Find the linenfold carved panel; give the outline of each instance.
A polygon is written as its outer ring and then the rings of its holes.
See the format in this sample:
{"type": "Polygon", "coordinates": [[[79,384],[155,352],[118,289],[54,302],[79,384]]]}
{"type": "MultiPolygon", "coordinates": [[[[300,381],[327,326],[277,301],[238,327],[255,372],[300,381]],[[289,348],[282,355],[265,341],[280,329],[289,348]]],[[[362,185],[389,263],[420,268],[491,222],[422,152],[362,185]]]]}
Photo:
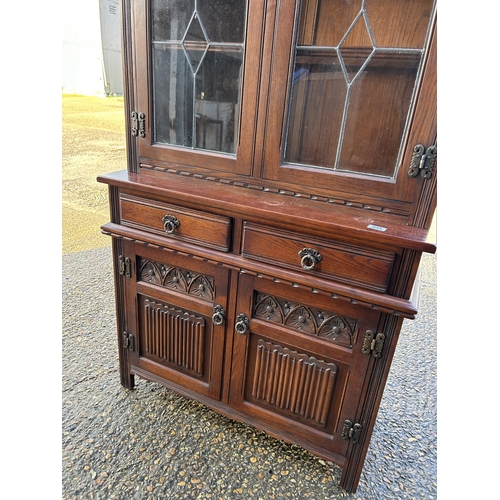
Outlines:
{"type": "Polygon", "coordinates": [[[205,319],[147,299],[144,302],[144,339],[144,352],[160,359],[164,362],[175,365],[180,368],[202,375],[203,371],[205,328],[205,319]]]}
{"type": "Polygon", "coordinates": [[[184,293],[208,300],[214,300],[214,278],[209,276],[172,266],[170,266],[147,259],[138,258],[138,280],[155,284],[184,293]]]}
{"type": "Polygon", "coordinates": [[[357,324],[357,320],[345,317],[341,317],[334,313],[328,312],[287,300],[272,296],[260,293],[256,293],[254,310],[253,314],[255,318],[262,319],[287,326],[305,333],[313,335],[346,346],[352,347],[353,340],[357,324]]]}
{"type": "Polygon", "coordinates": [[[337,368],[335,364],[323,361],[259,339],[257,346],[257,356],[254,374],[252,396],[256,399],[264,400],[269,404],[294,415],[299,415],[322,426],[326,425],[337,368]]]}

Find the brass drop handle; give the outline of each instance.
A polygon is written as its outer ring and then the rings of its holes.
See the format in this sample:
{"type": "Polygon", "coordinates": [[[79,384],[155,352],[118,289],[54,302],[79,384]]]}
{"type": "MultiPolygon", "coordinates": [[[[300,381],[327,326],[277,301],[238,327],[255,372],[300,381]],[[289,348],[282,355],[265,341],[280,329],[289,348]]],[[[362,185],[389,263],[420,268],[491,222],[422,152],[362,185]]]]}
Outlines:
{"type": "Polygon", "coordinates": [[[165,215],[162,219],[162,221],[164,225],[165,232],[168,234],[173,234],[175,230],[179,227],[180,223],[180,221],[173,215],[165,215]]]}
{"type": "Polygon", "coordinates": [[[313,270],[317,263],[321,261],[322,257],[321,253],[314,249],[308,248],[304,248],[298,253],[301,258],[301,265],[303,269],[308,270],[313,270]]]}
{"type": "Polygon", "coordinates": [[[224,321],[225,317],[225,311],[221,305],[216,305],[214,308],[214,313],[212,317],[213,323],[218,326],[222,325],[224,321]]]}
{"type": "Polygon", "coordinates": [[[249,327],[249,321],[247,316],[243,313],[242,313],[238,315],[236,324],[235,325],[236,332],[241,335],[244,335],[247,331],[249,327]]]}

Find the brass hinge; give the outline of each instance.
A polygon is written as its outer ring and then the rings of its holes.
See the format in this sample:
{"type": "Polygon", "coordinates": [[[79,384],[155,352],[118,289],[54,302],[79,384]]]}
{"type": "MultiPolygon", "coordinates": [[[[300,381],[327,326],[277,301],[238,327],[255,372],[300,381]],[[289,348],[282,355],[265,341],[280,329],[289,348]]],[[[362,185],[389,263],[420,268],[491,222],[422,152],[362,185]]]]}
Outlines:
{"type": "Polygon", "coordinates": [[[123,347],[132,351],[136,350],[135,349],[135,338],[133,334],[131,333],[123,332],[122,337],[123,343],[123,347]]]}
{"type": "Polygon", "coordinates": [[[124,275],[128,278],[131,278],[132,274],[131,267],[131,259],[127,257],[125,259],[121,254],[118,258],[118,262],[119,272],[120,275],[124,275]]]}
{"type": "Polygon", "coordinates": [[[143,112],[137,113],[136,111],[132,111],[131,116],[131,131],[133,136],[137,138],[138,134],[141,138],[145,138],[145,115],[143,112]]]}
{"type": "Polygon", "coordinates": [[[365,336],[362,348],[362,353],[367,354],[372,353],[375,358],[379,358],[381,356],[384,343],[385,339],[385,334],[381,333],[376,334],[370,330],[366,330],[365,336]]]}
{"type": "Polygon", "coordinates": [[[434,145],[428,147],[426,152],[423,145],[417,144],[414,148],[410,168],[407,174],[411,177],[416,177],[420,171],[421,178],[428,179],[433,175],[433,170],[437,155],[437,147],[434,145]]]}
{"type": "Polygon", "coordinates": [[[344,423],[342,434],[342,440],[351,440],[353,444],[357,444],[359,441],[362,429],[362,425],[358,423],[354,424],[349,420],[347,418],[344,423]]]}

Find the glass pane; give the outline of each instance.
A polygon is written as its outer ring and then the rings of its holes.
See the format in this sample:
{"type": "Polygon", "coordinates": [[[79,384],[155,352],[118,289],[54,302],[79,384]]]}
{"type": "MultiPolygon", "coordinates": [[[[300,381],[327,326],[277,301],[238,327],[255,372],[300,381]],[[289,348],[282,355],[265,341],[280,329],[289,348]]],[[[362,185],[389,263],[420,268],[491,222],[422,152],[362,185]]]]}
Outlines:
{"type": "Polygon", "coordinates": [[[191,66],[193,74],[196,74],[205,54],[208,44],[196,12],[193,17],[186,33],[183,45],[186,52],[186,56],[191,66]]]}
{"type": "Polygon", "coordinates": [[[196,112],[197,148],[230,153],[236,153],[236,137],[235,132],[239,127],[240,94],[239,89],[241,81],[241,72],[243,52],[240,48],[230,51],[213,49],[208,51],[199,72],[196,77],[196,112]]]}
{"type": "Polygon", "coordinates": [[[203,21],[209,40],[213,42],[238,43],[240,44],[244,42],[244,35],[246,0],[197,0],[197,8],[203,21]]]}
{"type": "Polygon", "coordinates": [[[301,5],[301,11],[290,98],[284,161],[330,169],[394,178],[408,118],[433,6],[432,0],[304,0],[301,5]]]}
{"type": "Polygon", "coordinates": [[[290,112],[288,137],[285,160],[289,162],[334,167],[347,89],[347,85],[336,53],[312,53],[306,50],[302,50],[297,52],[292,91],[292,106],[290,112]]]}
{"type": "Polygon", "coordinates": [[[186,31],[194,9],[195,0],[151,0],[152,20],[152,25],[153,41],[159,41],[174,40],[181,41],[186,31]]]}
{"type": "Polygon", "coordinates": [[[434,0],[407,0],[403,1],[397,0],[366,0],[366,9],[376,45],[382,47],[423,48],[430,18],[433,6],[434,0]]]}
{"type": "Polygon", "coordinates": [[[360,11],[362,3],[362,0],[353,0],[347,1],[303,0],[302,4],[298,45],[337,46],[341,41],[343,37],[360,11]]]}
{"type": "Polygon", "coordinates": [[[154,48],[153,56],[154,64],[154,79],[153,83],[155,91],[154,98],[155,120],[155,142],[190,147],[192,146],[193,114],[193,96],[194,81],[192,72],[181,46],[167,46],[161,45],[154,48]]]}
{"type": "Polygon", "coordinates": [[[358,75],[351,88],[346,117],[342,148],[337,169],[368,174],[373,174],[389,177],[393,175],[413,91],[414,84],[420,59],[419,55],[413,55],[413,60],[408,55],[388,54],[379,55],[375,54],[363,71],[358,75]]]}
{"type": "Polygon", "coordinates": [[[155,142],[199,149],[235,154],[239,130],[242,75],[242,65],[244,53],[244,27],[246,23],[246,0],[152,0],[153,60],[153,78],[155,142]]]}

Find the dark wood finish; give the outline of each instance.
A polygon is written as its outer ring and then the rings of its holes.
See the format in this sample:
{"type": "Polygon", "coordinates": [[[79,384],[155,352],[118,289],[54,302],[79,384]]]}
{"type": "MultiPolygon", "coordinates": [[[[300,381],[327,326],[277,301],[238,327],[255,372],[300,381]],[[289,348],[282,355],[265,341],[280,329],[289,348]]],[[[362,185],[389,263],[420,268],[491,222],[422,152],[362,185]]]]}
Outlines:
{"type": "Polygon", "coordinates": [[[241,280],[237,312],[246,314],[250,320],[249,331],[244,335],[234,332],[233,358],[237,366],[245,367],[232,375],[230,404],[238,410],[245,412],[264,425],[277,425],[289,433],[294,433],[298,441],[322,450],[322,455],[338,463],[338,456],[345,456],[348,443],[340,438],[345,418],[354,418],[365,375],[372,358],[360,352],[364,331],[376,327],[379,313],[352,305],[337,309],[330,300],[287,288],[282,285],[261,281],[254,277],[242,275],[241,280]],[[292,310],[285,319],[283,308],[278,307],[278,301],[285,302],[292,310]],[[336,337],[331,331],[338,325],[342,331],[336,337]],[[328,323],[321,332],[316,324],[322,321],[328,323]],[[316,319],[321,314],[325,316],[325,320],[316,319]]]}
{"type": "MultiPolygon", "coordinates": [[[[139,154],[142,158],[161,159],[190,166],[201,166],[219,171],[249,175],[252,170],[252,154],[253,156],[255,121],[241,119],[238,149],[238,155],[234,156],[213,152],[201,151],[161,144],[155,144],[153,140],[153,104],[152,81],[150,14],[147,0],[135,0],[135,15],[134,36],[135,40],[137,111],[146,113],[146,138],[138,143],[139,154]]],[[[263,10],[260,2],[250,2],[248,16],[249,22],[247,32],[243,80],[242,107],[242,116],[253,114],[257,100],[259,81],[263,10]]]]}
{"type": "Polygon", "coordinates": [[[174,388],[181,386],[215,399],[220,399],[224,342],[224,325],[214,325],[212,318],[215,304],[221,305],[226,311],[227,303],[228,271],[214,265],[163,252],[140,243],[126,242],[124,250],[133,262],[132,278],[126,278],[127,331],[135,336],[135,347],[129,356],[131,373],[145,371],[165,380],[174,388]]]}
{"type": "MultiPolygon", "coordinates": [[[[287,114],[288,98],[288,85],[290,68],[293,54],[287,41],[293,38],[296,14],[291,1],[287,6],[279,10],[277,38],[284,43],[277,43],[273,48],[273,71],[271,76],[269,105],[265,122],[266,134],[263,174],[265,178],[293,184],[300,177],[300,184],[314,190],[316,186],[326,187],[332,197],[341,197],[355,203],[359,200],[360,195],[373,197],[374,201],[378,198],[387,198],[399,202],[400,209],[412,212],[415,208],[411,203],[417,190],[421,189],[422,179],[410,179],[407,174],[413,148],[416,144],[423,143],[426,147],[435,143],[436,133],[436,85],[437,73],[435,40],[430,45],[423,76],[418,90],[426,95],[417,100],[422,104],[414,106],[411,116],[409,131],[405,139],[406,146],[401,156],[395,180],[382,177],[368,177],[341,171],[335,171],[284,163],[282,157],[284,152],[285,128],[282,123],[287,114]]],[[[387,109],[380,107],[381,99],[391,103],[400,101],[402,96],[396,88],[386,89],[386,80],[383,73],[363,92],[367,95],[373,95],[373,110],[368,107],[368,102],[363,101],[363,109],[364,119],[360,121],[366,129],[368,143],[365,155],[372,154],[375,166],[387,153],[380,150],[370,150],[370,142],[375,140],[374,134],[379,130],[390,130],[390,123],[385,122],[387,109]]],[[[318,102],[307,124],[308,134],[314,138],[321,136],[329,118],[323,111],[333,109],[333,103],[327,100],[338,99],[339,90],[333,87],[328,91],[322,90],[323,101],[318,102]]],[[[326,137],[321,141],[314,141],[328,150],[316,151],[315,155],[327,158],[336,151],[336,145],[332,145],[332,139],[326,137]]],[[[379,139],[378,144],[394,144],[394,137],[387,136],[385,140],[379,139]]],[[[355,155],[361,146],[355,144],[346,145],[355,155]]],[[[402,86],[401,93],[412,90],[402,86]]],[[[313,98],[319,95],[312,89],[313,98]]],[[[393,113],[402,111],[396,106],[393,113]]],[[[310,107],[314,109],[315,105],[311,102],[310,107]]],[[[403,116],[394,122],[399,123],[403,116]]]]}
{"type": "Polygon", "coordinates": [[[136,161],[137,155],[137,144],[131,132],[131,114],[136,108],[134,68],[135,68],[135,63],[133,41],[132,35],[134,31],[132,26],[133,0],[122,0],[121,7],[121,13],[122,27],[121,31],[122,45],[123,86],[124,92],[124,102],[126,131],[127,167],[129,171],[138,171],[139,168],[136,161]]]}
{"type": "Polygon", "coordinates": [[[230,247],[231,223],[230,218],[190,209],[134,196],[122,194],[120,198],[121,221],[123,225],[149,231],[162,235],[167,235],[163,220],[164,216],[173,216],[178,222],[179,226],[174,229],[172,234],[167,234],[170,238],[197,243],[223,251],[228,251],[230,247]]]}
{"type": "MultiPolygon", "coordinates": [[[[284,269],[279,272],[279,281],[283,283],[319,294],[325,294],[336,300],[363,304],[367,307],[402,316],[413,320],[418,310],[410,300],[396,297],[392,295],[354,287],[331,280],[327,280],[317,277],[312,277],[304,273],[300,274],[284,269]]],[[[152,235],[145,238],[143,232],[110,223],[102,226],[102,230],[106,234],[133,240],[142,239],[164,251],[184,255],[199,260],[210,261],[239,272],[255,274],[264,279],[274,281],[276,277],[276,270],[274,266],[249,260],[244,260],[232,254],[223,254],[179,242],[170,241],[167,246],[164,238],[152,235]]]]}
{"type": "Polygon", "coordinates": [[[395,256],[393,252],[374,251],[370,252],[366,247],[356,247],[338,243],[334,241],[317,239],[305,234],[301,234],[278,230],[274,228],[245,224],[242,255],[251,258],[297,271],[302,271],[300,251],[311,246],[323,257],[308,273],[313,276],[329,277],[336,280],[384,292],[387,288],[388,280],[395,256]]]}
{"type": "Polygon", "coordinates": [[[170,203],[194,207],[207,212],[214,211],[238,217],[265,221],[271,223],[276,221],[286,229],[298,229],[315,235],[335,238],[381,248],[394,247],[410,248],[420,252],[435,253],[436,246],[428,240],[428,230],[403,223],[398,217],[393,217],[391,213],[366,211],[359,207],[330,203],[326,200],[317,201],[313,199],[293,196],[288,193],[278,193],[254,188],[253,184],[244,179],[239,185],[230,181],[224,182],[224,177],[218,177],[216,182],[207,182],[194,176],[180,175],[158,176],[121,171],[99,176],[97,180],[120,188],[126,192],[144,196],[147,192],[152,199],[168,199],[170,203]],[[370,225],[386,228],[382,231],[370,228],[370,225]]]}
{"type": "Polygon", "coordinates": [[[427,235],[436,204],[437,166],[430,178],[407,176],[414,146],[419,142],[426,148],[436,143],[436,22],[431,0],[368,2],[371,35],[359,19],[348,36],[342,38],[360,11],[358,3],[318,0],[281,2],[248,0],[240,132],[236,156],[155,144],[152,138],[154,123],[149,3],[144,0],[123,0],[124,68],[127,122],[128,171],[100,175],[97,181],[109,184],[110,220],[101,230],[112,237],[121,385],[133,389],[136,374],[198,401],[229,417],[251,424],[274,436],[302,446],[343,468],[340,486],[353,493],[357,488],[403,319],[416,317],[415,290],[421,254],[437,250],[427,235]],[[310,53],[301,49],[300,64],[320,65],[331,59],[332,46],[340,45],[348,72],[357,70],[368,49],[398,46],[410,50],[423,47],[429,24],[431,33],[415,90],[400,77],[416,53],[377,50],[372,57],[373,72],[361,95],[364,125],[352,135],[347,119],[342,140],[347,161],[371,155],[370,144],[378,140],[381,156],[392,156],[401,149],[400,162],[392,179],[382,161],[374,160],[372,171],[386,178],[284,162],[286,134],[289,156],[333,164],[338,144],[326,131],[343,119],[330,111],[342,95],[337,82],[311,78],[306,86],[292,84],[294,45],[317,45],[310,53]],[[146,112],[145,137],[131,135],[130,112],[146,112]],[[322,258],[309,270],[299,253],[304,249],[318,250],[322,258]],[[346,420],[362,427],[357,443],[343,427],[346,420]],[[163,216],[172,215],[180,224],[167,234],[163,216]],[[287,128],[290,94],[294,102],[293,126],[287,128]],[[391,75],[398,74],[395,87],[391,75]]]}

